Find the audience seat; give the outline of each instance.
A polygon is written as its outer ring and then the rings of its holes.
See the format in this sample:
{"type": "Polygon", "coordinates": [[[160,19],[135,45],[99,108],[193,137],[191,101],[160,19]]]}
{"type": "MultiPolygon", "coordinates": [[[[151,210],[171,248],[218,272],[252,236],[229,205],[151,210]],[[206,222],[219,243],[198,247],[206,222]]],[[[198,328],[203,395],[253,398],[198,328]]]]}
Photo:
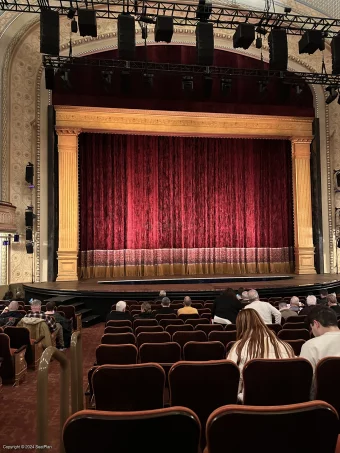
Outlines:
{"type": "Polygon", "coordinates": [[[303,322],[299,323],[297,322],[293,323],[289,322],[286,321],[283,327],[283,329],[306,329],[306,324],[303,322]]]}
{"type": "Polygon", "coordinates": [[[206,301],[204,304],[204,308],[208,308],[208,309],[212,310],[214,305],[214,302],[210,302],[206,301]]]}
{"type": "Polygon", "coordinates": [[[189,319],[198,319],[200,317],[199,314],[181,314],[177,317],[180,319],[184,321],[185,322],[189,319]]]}
{"type": "Polygon", "coordinates": [[[195,327],[199,324],[210,324],[209,320],[208,319],[200,318],[198,319],[189,319],[185,321],[185,324],[189,324],[195,327]]]}
{"type": "Polygon", "coordinates": [[[313,369],[309,361],[301,358],[295,358],[291,359],[253,359],[247,362],[243,369],[243,400],[244,404],[256,406],[266,406],[301,403],[309,400],[313,374],[313,369]]]}
{"type": "MultiPolygon", "coordinates": [[[[207,419],[212,411],[221,406],[227,404],[235,404],[237,401],[237,395],[240,375],[238,367],[232,362],[224,360],[219,361],[199,362],[179,362],[173,365],[169,373],[170,403],[175,406],[180,404],[193,410],[199,417],[202,427],[204,427],[207,419]]],[[[225,451],[230,450],[227,448],[228,442],[227,437],[224,438],[224,447],[225,451]]],[[[205,440],[204,431],[202,431],[202,441],[201,446],[204,447],[205,440]]]]}
{"type": "Polygon", "coordinates": [[[132,322],[129,320],[108,320],[110,321],[106,322],[106,327],[131,327],[132,329],[132,322]]]}
{"type": "Polygon", "coordinates": [[[188,324],[183,324],[181,325],[170,325],[166,327],[165,331],[166,331],[172,336],[175,332],[182,331],[193,331],[194,329],[194,327],[192,325],[188,324]]]}
{"type": "Polygon", "coordinates": [[[150,363],[146,364],[122,365],[104,365],[97,368],[92,375],[92,384],[97,410],[136,411],[162,408],[164,404],[163,399],[163,395],[165,383],[165,373],[162,367],[155,363],[150,363]]]}
{"type": "Polygon", "coordinates": [[[207,448],[205,453],[226,453],[226,451],[233,453],[247,453],[251,452],[272,453],[335,453],[338,431],[338,417],[333,407],[322,401],[313,401],[299,404],[269,407],[258,407],[242,405],[232,405],[219,408],[210,415],[206,425],[207,441],[207,448]]]}
{"type": "Polygon", "coordinates": [[[185,344],[183,348],[183,359],[187,361],[199,361],[222,360],[225,358],[225,348],[223,344],[219,341],[197,342],[192,341],[185,344]]]}
{"type": "Polygon", "coordinates": [[[25,358],[26,346],[22,346],[18,349],[10,349],[10,340],[9,336],[4,333],[0,333],[0,356],[1,360],[0,375],[3,384],[12,384],[19,385],[25,378],[27,371],[27,364],[25,358]]]}
{"type": "Polygon", "coordinates": [[[225,326],[225,330],[228,331],[236,331],[236,324],[229,324],[225,326]]]}
{"type": "Polygon", "coordinates": [[[199,315],[201,316],[203,314],[210,314],[211,316],[211,310],[208,308],[198,308],[197,310],[199,315]]]}
{"type": "Polygon", "coordinates": [[[97,452],[106,453],[110,452],[125,453],[197,453],[200,436],[200,423],[195,413],[185,407],[172,407],[163,409],[139,412],[122,412],[81,411],[74,414],[66,421],[63,431],[63,440],[66,453],[90,453],[97,452]]]}
{"type": "Polygon", "coordinates": [[[96,349],[96,365],[115,364],[123,365],[130,364],[137,364],[138,350],[136,346],[132,344],[121,344],[117,345],[107,344],[100,344],[96,349]]]}
{"type": "Polygon", "coordinates": [[[135,329],[135,333],[136,337],[137,337],[139,333],[146,332],[162,332],[164,331],[163,327],[159,326],[140,326],[135,329]]]}
{"type": "Polygon", "coordinates": [[[205,333],[207,336],[213,331],[223,331],[224,329],[222,325],[220,324],[198,324],[197,326],[196,324],[195,330],[199,330],[205,332],[205,333]]]}
{"type": "Polygon", "coordinates": [[[40,359],[43,351],[43,341],[44,337],[40,337],[39,339],[35,340],[30,337],[30,332],[27,328],[23,327],[5,327],[4,332],[10,339],[10,348],[18,350],[23,346],[27,347],[26,348],[25,359],[27,363],[31,368],[36,369],[38,368],[40,359]]]}
{"type": "Polygon", "coordinates": [[[155,320],[156,318],[157,322],[161,321],[163,319],[177,319],[177,315],[175,313],[173,314],[156,314],[155,316],[155,320]]]}
{"type": "Polygon", "coordinates": [[[305,342],[305,340],[285,340],[285,342],[289,344],[293,349],[296,356],[299,356],[301,352],[301,349],[303,345],[305,342]]]}
{"type": "Polygon", "coordinates": [[[134,335],[132,333],[112,334],[108,333],[110,334],[104,334],[101,339],[101,344],[111,344],[115,345],[120,344],[135,344],[136,340],[134,335]]]}
{"type": "Polygon", "coordinates": [[[310,340],[310,334],[308,330],[306,329],[283,329],[278,333],[278,337],[283,341],[288,340],[293,340],[302,339],[306,341],[310,340]]]}
{"type": "Polygon", "coordinates": [[[303,316],[299,315],[297,316],[291,316],[286,319],[286,323],[298,323],[305,322],[307,317],[308,316],[303,316]]]}
{"type": "Polygon", "coordinates": [[[203,302],[192,302],[191,306],[194,308],[198,309],[202,309],[203,307],[203,302]]]}
{"type": "Polygon", "coordinates": [[[168,374],[170,369],[173,364],[181,360],[181,348],[179,344],[174,342],[169,342],[167,343],[145,343],[141,346],[139,350],[140,358],[141,363],[147,363],[151,362],[160,364],[164,370],[166,374],[166,387],[168,383],[168,374]]]}
{"type": "Polygon", "coordinates": [[[116,333],[133,333],[133,331],[131,327],[123,326],[125,327],[115,327],[109,326],[105,328],[104,333],[104,334],[109,333],[115,334],[116,333]]]}
{"type": "Polygon", "coordinates": [[[212,318],[212,314],[210,313],[204,313],[200,314],[200,319],[206,319],[210,321],[208,322],[210,322],[212,318]]]}
{"type": "Polygon", "coordinates": [[[68,319],[72,319],[73,321],[73,329],[74,331],[83,329],[82,328],[82,315],[76,313],[75,308],[73,305],[61,305],[57,307],[57,311],[60,312],[58,311],[64,312],[66,318],[68,319]]]}
{"type": "MultiPolygon", "coordinates": [[[[320,361],[317,365],[315,372],[315,398],[318,400],[322,400],[330,404],[337,410],[338,414],[340,413],[340,392],[338,391],[340,370],[340,357],[326,357],[320,361]]],[[[339,433],[340,431],[340,424],[339,426],[339,433]]]]}
{"type": "Polygon", "coordinates": [[[137,335],[137,343],[138,347],[145,343],[166,343],[171,342],[171,337],[169,333],[164,331],[162,332],[143,332],[137,335]]]}
{"type": "Polygon", "coordinates": [[[223,346],[228,346],[228,343],[236,341],[236,330],[234,331],[213,331],[209,333],[208,337],[209,341],[219,341],[225,345],[223,346]]]}
{"type": "Polygon", "coordinates": [[[281,324],[278,324],[274,323],[276,324],[272,323],[274,324],[267,324],[267,327],[271,330],[275,332],[277,335],[282,329],[282,328],[281,324]]]}
{"type": "Polygon", "coordinates": [[[133,321],[133,325],[134,331],[137,327],[144,326],[158,326],[158,323],[156,319],[136,319],[133,321]]]}
{"type": "Polygon", "coordinates": [[[202,331],[198,331],[194,330],[196,331],[183,331],[175,332],[172,337],[172,341],[178,343],[183,349],[183,347],[187,342],[192,341],[196,341],[203,342],[207,341],[207,337],[205,333],[202,331]]]}
{"type": "Polygon", "coordinates": [[[178,318],[176,319],[164,319],[159,322],[159,325],[163,327],[165,330],[168,325],[184,325],[184,321],[182,319],[178,319],[178,318]]]}
{"type": "Polygon", "coordinates": [[[233,341],[229,342],[226,346],[226,357],[228,357],[228,355],[232,348],[236,342],[237,341],[233,341]]]}

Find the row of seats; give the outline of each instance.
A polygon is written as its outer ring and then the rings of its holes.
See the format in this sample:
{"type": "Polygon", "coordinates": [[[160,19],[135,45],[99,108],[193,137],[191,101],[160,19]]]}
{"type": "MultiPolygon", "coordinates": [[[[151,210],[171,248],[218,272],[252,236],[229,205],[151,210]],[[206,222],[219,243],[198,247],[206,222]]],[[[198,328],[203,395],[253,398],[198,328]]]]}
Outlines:
{"type": "Polygon", "coordinates": [[[106,412],[87,410],[73,414],[66,422],[63,432],[63,440],[66,453],[92,453],[96,451],[133,453],[137,452],[160,453],[198,453],[201,433],[207,436],[207,453],[223,453],[227,452],[248,453],[255,450],[264,453],[339,453],[336,449],[338,434],[338,417],[334,408],[323,401],[315,401],[295,405],[271,407],[256,407],[229,405],[218,408],[211,413],[205,426],[201,424],[196,414],[189,409],[180,406],[139,412],[106,412]],[[317,427],[310,436],[305,434],[310,432],[311,427],[317,427]]]}

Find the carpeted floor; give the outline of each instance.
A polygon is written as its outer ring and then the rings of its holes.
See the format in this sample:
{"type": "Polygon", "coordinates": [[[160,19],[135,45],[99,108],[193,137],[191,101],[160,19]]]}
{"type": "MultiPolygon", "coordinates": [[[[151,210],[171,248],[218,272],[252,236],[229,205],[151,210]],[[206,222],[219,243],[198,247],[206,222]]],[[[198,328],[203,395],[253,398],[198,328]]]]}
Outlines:
{"type": "MultiPolygon", "coordinates": [[[[37,403],[36,399],[37,379],[37,371],[33,371],[29,370],[23,383],[19,387],[3,386],[0,390],[0,452],[9,451],[8,446],[19,446],[13,451],[20,451],[32,449],[28,446],[36,445],[36,411],[37,403]]],[[[59,448],[59,367],[57,362],[53,361],[50,366],[49,381],[49,444],[52,448],[47,451],[58,453],[59,448]]],[[[95,360],[95,349],[100,344],[100,340],[104,330],[104,323],[82,330],[83,336],[83,362],[84,392],[87,384],[87,371],[93,364],[95,360]]],[[[70,349],[64,352],[69,359],[70,357],[70,349]]]]}

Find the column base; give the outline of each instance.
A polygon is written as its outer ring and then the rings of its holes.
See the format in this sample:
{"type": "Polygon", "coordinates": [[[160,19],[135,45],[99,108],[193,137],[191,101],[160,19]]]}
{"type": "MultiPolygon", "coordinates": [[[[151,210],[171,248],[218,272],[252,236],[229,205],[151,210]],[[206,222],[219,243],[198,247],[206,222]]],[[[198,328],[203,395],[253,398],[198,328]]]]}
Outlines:
{"type": "Polygon", "coordinates": [[[78,272],[78,251],[57,251],[58,267],[58,272],[57,281],[79,281],[78,272]]]}
{"type": "Polygon", "coordinates": [[[312,274],[316,274],[314,262],[314,247],[295,247],[295,273],[301,275],[312,274]]]}

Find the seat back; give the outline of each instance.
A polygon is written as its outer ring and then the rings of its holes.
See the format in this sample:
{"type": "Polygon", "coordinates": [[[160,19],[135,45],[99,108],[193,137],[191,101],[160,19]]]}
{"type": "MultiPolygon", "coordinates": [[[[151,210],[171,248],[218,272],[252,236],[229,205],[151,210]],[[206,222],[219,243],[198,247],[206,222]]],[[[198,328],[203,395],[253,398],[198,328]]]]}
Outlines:
{"type": "Polygon", "coordinates": [[[271,330],[275,332],[277,334],[282,330],[282,326],[280,324],[276,324],[272,323],[274,324],[267,324],[267,327],[271,330]]]}
{"type": "Polygon", "coordinates": [[[283,326],[283,329],[306,329],[306,324],[303,322],[300,323],[296,322],[292,322],[294,323],[289,322],[288,324],[287,320],[283,326]]]}
{"type": "Polygon", "coordinates": [[[101,344],[135,344],[136,340],[134,335],[131,333],[127,333],[115,334],[107,333],[109,334],[104,334],[101,339],[101,344]]]}
{"type": "Polygon", "coordinates": [[[223,346],[227,346],[229,342],[236,341],[236,330],[234,331],[213,331],[209,333],[208,337],[209,341],[219,341],[225,345],[223,346]]]}
{"type": "Polygon", "coordinates": [[[159,326],[140,326],[135,329],[135,332],[136,338],[140,333],[145,332],[162,332],[164,331],[163,327],[159,326]]]}
{"type": "Polygon", "coordinates": [[[9,336],[4,333],[0,333],[0,357],[2,361],[0,368],[0,376],[4,383],[7,381],[11,381],[14,377],[14,365],[10,349],[10,340],[9,336]]]}
{"type": "Polygon", "coordinates": [[[292,348],[294,352],[295,356],[299,356],[301,352],[301,349],[302,347],[305,342],[305,340],[285,340],[285,342],[289,344],[292,348]]]}
{"type": "Polygon", "coordinates": [[[137,327],[144,326],[158,326],[158,323],[156,319],[136,319],[133,321],[133,325],[134,331],[137,327]]]}
{"type": "Polygon", "coordinates": [[[152,362],[161,364],[165,364],[174,363],[181,360],[181,348],[179,344],[174,342],[168,342],[166,343],[146,343],[142,344],[139,350],[141,363],[145,363],[152,362]]]}
{"type": "Polygon", "coordinates": [[[165,381],[165,373],[162,367],[155,363],[150,363],[146,364],[124,365],[104,365],[97,368],[92,376],[92,384],[97,410],[135,411],[144,410],[163,408],[163,396],[165,381]],[[152,383],[152,391],[143,388],[142,383],[152,383]]]}
{"type": "Polygon", "coordinates": [[[236,324],[229,324],[225,326],[225,330],[228,331],[236,331],[236,324]]]}
{"type": "Polygon", "coordinates": [[[326,403],[321,401],[313,401],[300,404],[270,407],[252,407],[244,405],[233,405],[222,407],[214,411],[209,417],[206,427],[208,449],[209,453],[226,453],[226,438],[229,452],[248,453],[254,450],[254,446],[261,445],[260,449],[261,453],[321,453],[334,453],[337,441],[338,418],[334,409],[326,403]],[[240,436],[240,427],[246,427],[246,436],[240,436]],[[312,428],[314,435],[306,435],[312,428]],[[264,426],[266,434],[264,439],[264,426]]]}
{"type": "Polygon", "coordinates": [[[131,327],[132,329],[132,322],[129,320],[110,320],[106,323],[106,327],[131,327]]]}
{"type": "Polygon", "coordinates": [[[313,369],[309,361],[301,358],[294,358],[292,359],[254,359],[247,362],[243,369],[243,398],[244,404],[259,406],[294,404],[304,402],[310,400],[310,392],[313,375],[313,369]]]}
{"type": "Polygon", "coordinates": [[[33,353],[30,338],[30,333],[28,329],[24,327],[15,327],[9,326],[4,328],[4,332],[10,339],[10,349],[18,349],[22,347],[22,346],[26,346],[26,351],[25,358],[28,365],[32,364],[33,360],[33,353]]]}
{"type": "Polygon", "coordinates": [[[172,336],[175,332],[182,331],[193,331],[194,329],[194,327],[192,325],[188,324],[181,324],[179,325],[170,325],[165,328],[165,331],[170,333],[169,334],[172,336]]]}
{"type": "Polygon", "coordinates": [[[178,343],[182,347],[188,342],[190,341],[201,342],[207,341],[207,337],[205,333],[202,331],[196,331],[196,330],[191,332],[189,331],[179,331],[174,333],[172,337],[172,341],[178,343]]]}
{"type": "Polygon", "coordinates": [[[288,340],[293,340],[302,339],[306,341],[310,340],[310,334],[308,330],[306,329],[283,329],[278,333],[278,337],[283,341],[288,340]]]}
{"type": "MultiPolygon", "coordinates": [[[[181,405],[191,409],[198,415],[202,426],[205,426],[206,421],[211,412],[222,405],[229,404],[236,404],[240,373],[238,367],[232,362],[224,360],[220,361],[198,362],[178,362],[171,367],[169,374],[170,399],[171,405],[178,405],[181,400],[181,405]]],[[[202,432],[202,445],[204,445],[204,433],[202,432]]]]}
{"type": "Polygon", "coordinates": [[[104,332],[105,334],[108,333],[116,334],[123,333],[133,333],[133,331],[131,327],[123,326],[125,327],[115,327],[109,326],[105,328],[104,332]]]}
{"type": "Polygon", "coordinates": [[[183,359],[187,361],[200,361],[221,360],[225,358],[225,346],[221,342],[217,341],[210,341],[206,342],[189,342],[184,345],[183,350],[183,359]]]}
{"type": "Polygon", "coordinates": [[[197,319],[187,319],[185,322],[185,324],[189,324],[195,327],[200,324],[210,324],[209,320],[205,318],[201,318],[197,319]]]}
{"type": "Polygon", "coordinates": [[[315,373],[315,397],[316,399],[325,401],[333,406],[337,411],[339,415],[340,412],[340,396],[338,391],[336,390],[338,386],[338,381],[340,369],[340,357],[326,357],[319,362],[316,368],[315,373]]]}
{"type": "Polygon", "coordinates": [[[200,317],[198,313],[196,314],[182,314],[178,315],[178,318],[184,321],[185,322],[189,319],[199,319],[199,317],[200,317]]]}
{"type": "Polygon", "coordinates": [[[137,364],[138,351],[136,346],[132,344],[121,344],[117,345],[107,344],[100,344],[96,349],[96,365],[114,364],[118,364],[122,365],[129,364],[137,364]]]}
{"type": "Polygon", "coordinates": [[[286,323],[301,323],[306,321],[307,316],[303,315],[300,315],[296,316],[291,316],[286,319],[286,323]]]}
{"type": "Polygon", "coordinates": [[[222,325],[220,324],[198,324],[197,326],[196,324],[195,330],[199,330],[205,332],[206,335],[208,336],[210,332],[217,331],[222,331],[224,330],[222,325]]]}
{"type": "Polygon", "coordinates": [[[174,313],[172,314],[156,314],[155,316],[155,320],[156,318],[157,322],[161,321],[163,319],[177,319],[177,315],[174,313]]]}
{"type": "Polygon", "coordinates": [[[67,421],[63,430],[63,440],[66,453],[92,453],[96,451],[105,452],[115,452],[134,453],[138,452],[157,453],[197,453],[200,436],[200,423],[195,413],[185,407],[171,407],[169,408],[139,412],[129,412],[121,413],[113,412],[83,411],[73,414],[67,421]]]}
{"type": "Polygon", "coordinates": [[[57,311],[61,311],[64,312],[66,318],[68,319],[72,319],[73,323],[73,329],[76,330],[77,328],[77,324],[75,307],[72,305],[61,305],[57,307],[57,311]]]}
{"type": "Polygon", "coordinates": [[[137,335],[137,341],[138,347],[145,343],[164,343],[171,342],[171,337],[169,333],[164,331],[162,332],[143,332],[137,335]]]}

